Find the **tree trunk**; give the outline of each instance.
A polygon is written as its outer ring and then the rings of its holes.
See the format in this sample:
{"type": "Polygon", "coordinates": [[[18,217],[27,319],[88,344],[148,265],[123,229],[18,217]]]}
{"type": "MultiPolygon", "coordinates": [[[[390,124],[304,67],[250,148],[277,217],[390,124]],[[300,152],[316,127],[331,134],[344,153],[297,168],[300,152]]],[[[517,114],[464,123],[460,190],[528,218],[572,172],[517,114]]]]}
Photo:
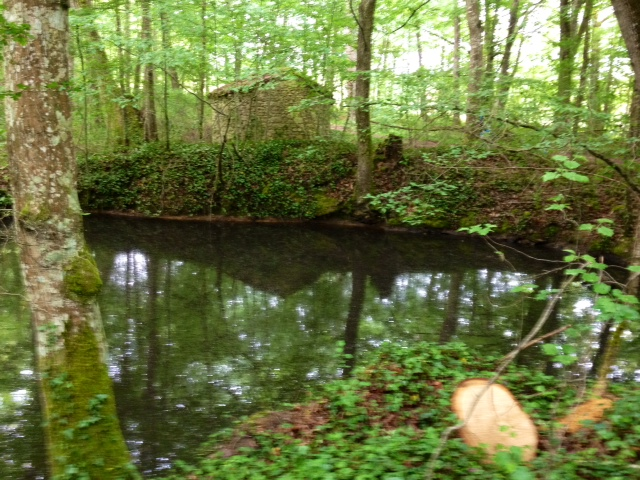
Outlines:
{"type": "Polygon", "coordinates": [[[640,89],[636,88],[634,84],[630,108],[629,121],[629,136],[632,138],[636,138],[640,137],[640,89]]]}
{"type": "MultiPolygon", "coordinates": [[[[585,9],[581,30],[584,30],[584,36],[582,60],[580,71],[578,92],[575,101],[575,105],[578,109],[582,108],[587,90],[588,73],[591,66],[591,18],[593,14],[593,0],[586,0],[585,9]]],[[[573,134],[577,135],[580,126],[580,122],[583,118],[582,113],[574,118],[573,134]]]]}
{"type": "Polygon", "coordinates": [[[5,81],[7,89],[19,94],[6,97],[7,139],[17,238],[21,249],[21,258],[25,288],[31,307],[35,350],[39,375],[51,477],[62,478],[71,467],[82,477],[99,479],[136,478],[117,418],[112,384],[107,372],[105,339],[96,298],[101,286],[100,276],[94,260],[83,239],[82,218],[75,183],[76,162],[71,134],[71,105],[67,90],[70,78],[68,8],[64,3],[41,0],[8,0],[6,15],[9,21],[31,24],[27,44],[10,43],[5,51],[6,63],[5,81]]]}
{"type": "Polygon", "coordinates": [[[588,105],[590,113],[589,124],[589,132],[592,134],[601,134],[602,126],[602,120],[601,118],[602,108],[600,72],[602,63],[601,59],[600,38],[601,23],[595,18],[592,30],[591,47],[589,81],[588,105]]]}
{"type": "MultiPolygon", "coordinates": [[[[143,94],[144,98],[144,137],[146,142],[153,142],[158,141],[158,132],[155,102],[155,69],[153,64],[147,61],[144,65],[143,94]]],[[[143,50],[146,54],[152,50],[152,28],[151,23],[150,0],[141,0],[142,18],[142,23],[141,36],[143,44],[143,50]]]]}
{"type": "Polygon", "coordinates": [[[510,88],[511,80],[509,73],[511,62],[511,56],[517,33],[517,28],[519,17],[520,0],[514,0],[511,4],[507,36],[501,61],[494,107],[494,116],[501,116],[506,106],[508,93],[510,88]]]}
{"type": "Polygon", "coordinates": [[[171,46],[169,38],[170,32],[170,28],[166,13],[163,9],[160,14],[161,35],[163,48],[163,94],[162,98],[163,104],[164,136],[165,150],[170,151],[171,124],[169,117],[169,86],[170,72],[170,68],[167,60],[170,53],[171,46]]]}
{"type": "Polygon", "coordinates": [[[461,24],[458,0],[455,0],[454,11],[454,35],[453,68],[454,95],[455,101],[453,116],[453,125],[457,127],[461,126],[460,109],[460,104],[457,102],[460,97],[460,55],[461,33],[461,24]]]}
{"type": "MultiPolygon", "coordinates": [[[[635,0],[611,0],[618,21],[623,38],[627,47],[635,77],[634,80],[635,90],[640,90],[640,4],[635,0]]],[[[618,355],[621,344],[623,332],[629,328],[629,321],[625,319],[618,325],[603,354],[602,364],[597,374],[598,378],[594,390],[594,396],[600,396],[605,392],[608,382],[608,375],[618,355]]],[[[634,230],[634,237],[629,260],[630,265],[640,265],[640,215],[637,215],[634,230]]],[[[638,296],[640,292],[640,274],[631,272],[626,287],[626,294],[638,296]]]]}
{"type": "Polygon", "coordinates": [[[479,0],[465,0],[466,4],[466,14],[468,26],[470,34],[470,48],[469,81],[467,90],[466,125],[467,133],[470,138],[474,138],[479,135],[482,129],[482,122],[480,113],[481,105],[480,91],[482,86],[483,74],[483,28],[480,19],[480,11],[479,0]]]}
{"type": "Polygon", "coordinates": [[[371,192],[373,181],[373,153],[369,102],[371,81],[372,41],[376,0],[361,0],[359,7],[357,55],[356,68],[355,94],[358,103],[355,114],[358,147],[357,152],[357,174],[354,194],[357,202],[361,201],[362,197],[371,192]]]}
{"type": "Polygon", "coordinates": [[[208,47],[207,42],[208,27],[207,22],[207,0],[202,0],[200,7],[201,37],[200,48],[201,46],[200,59],[200,65],[198,75],[198,93],[199,97],[198,110],[198,141],[204,141],[205,119],[205,94],[208,64],[207,59],[207,51],[208,47]]]}
{"type": "Polygon", "coordinates": [[[631,62],[635,75],[635,83],[636,89],[640,90],[640,3],[635,0],[612,0],[613,8],[619,24],[622,35],[628,50],[631,62]]]}
{"type": "MultiPolygon", "coordinates": [[[[558,78],[557,83],[557,97],[559,102],[562,107],[569,107],[571,104],[571,100],[573,84],[573,75],[575,64],[575,58],[580,42],[580,33],[583,33],[582,27],[578,32],[578,17],[585,0],[560,0],[560,26],[559,57],[557,65],[558,78]]],[[[566,111],[562,108],[558,108],[555,116],[557,123],[565,123],[569,120],[566,111]]]]}
{"type": "Polygon", "coordinates": [[[484,10],[485,19],[483,40],[484,56],[484,74],[482,82],[482,87],[487,92],[485,98],[492,96],[495,79],[494,64],[497,48],[495,41],[496,27],[499,21],[498,14],[498,7],[495,3],[495,0],[485,0],[484,5],[484,10]]]}

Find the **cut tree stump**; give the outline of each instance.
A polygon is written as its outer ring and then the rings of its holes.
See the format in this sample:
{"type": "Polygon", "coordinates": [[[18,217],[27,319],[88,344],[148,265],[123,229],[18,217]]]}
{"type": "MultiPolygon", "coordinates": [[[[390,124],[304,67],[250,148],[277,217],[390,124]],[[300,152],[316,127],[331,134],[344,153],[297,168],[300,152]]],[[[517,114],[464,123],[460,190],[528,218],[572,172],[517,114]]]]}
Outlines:
{"type": "Polygon", "coordinates": [[[497,384],[490,385],[482,395],[471,412],[472,406],[478,396],[487,386],[490,380],[484,379],[471,379],[462,382],[454,393],[452,399],[452,408],[454,412],[465,424],[460,430],[462,438],[470,446],[484,446],[490,459],[500,450],[508,450],[513,446],[522,448],[522,458],[526,461],[532,460],[536,454],[538,439],[538,430],[529,415],[523,410],[508,388],[497,384]]]}
{"type": "Polygon", "coordinates": [[[599,423],[604,417],[605,411],[613,407],[614,403],[610,398],[594,398],[584,403],[579,405],[572,410],[573,411],[558,422],[563,425],[568,433],[573,434],[584,428],[584,422],[588,422],[599,423]]]}

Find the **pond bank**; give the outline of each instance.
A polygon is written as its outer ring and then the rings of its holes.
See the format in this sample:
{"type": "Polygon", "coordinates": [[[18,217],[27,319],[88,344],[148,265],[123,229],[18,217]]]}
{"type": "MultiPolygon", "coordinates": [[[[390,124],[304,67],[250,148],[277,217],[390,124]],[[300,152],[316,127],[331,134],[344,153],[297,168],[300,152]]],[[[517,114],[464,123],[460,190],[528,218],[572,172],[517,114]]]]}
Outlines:
{"type": "MultiPolygon", "coordinates": [[[[306,142],[278,141],[222,149],[216,145],[193,144],[175,145],[169,153],[158,145],[144,145],[130,152],[95,155],[80,161],[78,186],[82,207],[88,211],[138,215],[176,219],[241,222],[281,222],[312,221],[354,227],[404,229],[455,234],[459,228],[482,224],[494,224],[494,238],[522,244],[572,248],[597,254],[610,253],[626,258],[633,236],[635,201],[616,180],[614,171],[592,159],[582,157],[576,171],[593,181],[578,184],[564,178],[551,182],[543,182],[543,174],[559,169],[557,160],[524,153],[508,154],[477,147],[445,147],[405,150],[401,156],[387,159],[383,149],[378,150],[374,175],[376,195],[370,199],[366,209],[356,208],[352,199],[355,167],[354,145],[345,141],[320,140],[306,142]],[[605,239],[592,232],[578,231],[577,224],[596,222],[600,217],[614,220],[614,236],[605,239]],[[566,206],[563,211],[548,208],[561,203],[566,206]]],[[[0,201],[6,198],[6,172],[0,171],[0,201]]]]}

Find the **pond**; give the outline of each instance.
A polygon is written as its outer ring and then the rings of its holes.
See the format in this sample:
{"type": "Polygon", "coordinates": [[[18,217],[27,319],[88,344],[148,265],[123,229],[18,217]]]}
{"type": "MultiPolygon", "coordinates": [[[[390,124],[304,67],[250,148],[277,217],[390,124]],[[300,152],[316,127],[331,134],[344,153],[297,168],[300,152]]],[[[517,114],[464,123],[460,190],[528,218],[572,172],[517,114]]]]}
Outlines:
{"type": "MultiPolygon", "coordinates": [[[[384,342],[461,341],[488,354],[506,353],[535,323],[545,304],[510,291],[521,283],[536,283],[542,288],[558,287],[562,277],[545,272],[554,270],[559,264],[532,258],[558,259],[558,252],[531,248],[521,255],[506,249],[508,262],[481,240],[453,236],[399,233],[315,225],[224,224],[92,216],[85,221],[86,236],[105,281],[100,303],[110,350],[109,367],[115,386],[120,418],[129,447],[145,477],[159,476],[177,459],[193,461],[200,443],[241,416],[304,400],[313,386],[347,373],[368,352],[384,342]],[[340,361],[342,347],[351,357],[340,361]]],[[[0,478],[19,479],[46,478],[38,399],[34,376],[27,308],[20,296],[19,266],[14,247],[7,246],[0,256],[0,401],[0,478]]],[[[568,292],[543,331],[550,331],[568,322],[590,327],[594,322],[589,293],[580,287],[568,292]]],[[[580,340],[586,353],[579,363],[582,369],[588,369],[601,344],[597,328],[580,340]]],[[[617,366],[620,376],[633,376],[639,360],[634,340],[626,343],[624,361],[617,366]]],[[[536,347],[526,350],[518,360],[534,368],[558,371],[536,347]]]]}

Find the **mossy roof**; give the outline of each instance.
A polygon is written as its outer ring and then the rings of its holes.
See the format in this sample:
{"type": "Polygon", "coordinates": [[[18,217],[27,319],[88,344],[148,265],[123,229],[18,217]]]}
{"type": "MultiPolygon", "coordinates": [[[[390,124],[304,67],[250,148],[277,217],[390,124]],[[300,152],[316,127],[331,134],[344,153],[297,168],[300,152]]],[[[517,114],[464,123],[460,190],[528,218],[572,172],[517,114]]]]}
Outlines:
{"type": "Polygon", "coordinates": [[[314,80],[299,72],[293,69],[281,69],[280,71],[267,73],[261,76],[255,76],[243,79],[224,85],[213,91],[209,94],[210,98],[220,98],[235,93],[247,93],[271,83],[291,82],[292,81],[297,82],[307,87],[315,94],[329,98],[332,98],[332,93],[326,88],[319,84],[314,80]]]}

